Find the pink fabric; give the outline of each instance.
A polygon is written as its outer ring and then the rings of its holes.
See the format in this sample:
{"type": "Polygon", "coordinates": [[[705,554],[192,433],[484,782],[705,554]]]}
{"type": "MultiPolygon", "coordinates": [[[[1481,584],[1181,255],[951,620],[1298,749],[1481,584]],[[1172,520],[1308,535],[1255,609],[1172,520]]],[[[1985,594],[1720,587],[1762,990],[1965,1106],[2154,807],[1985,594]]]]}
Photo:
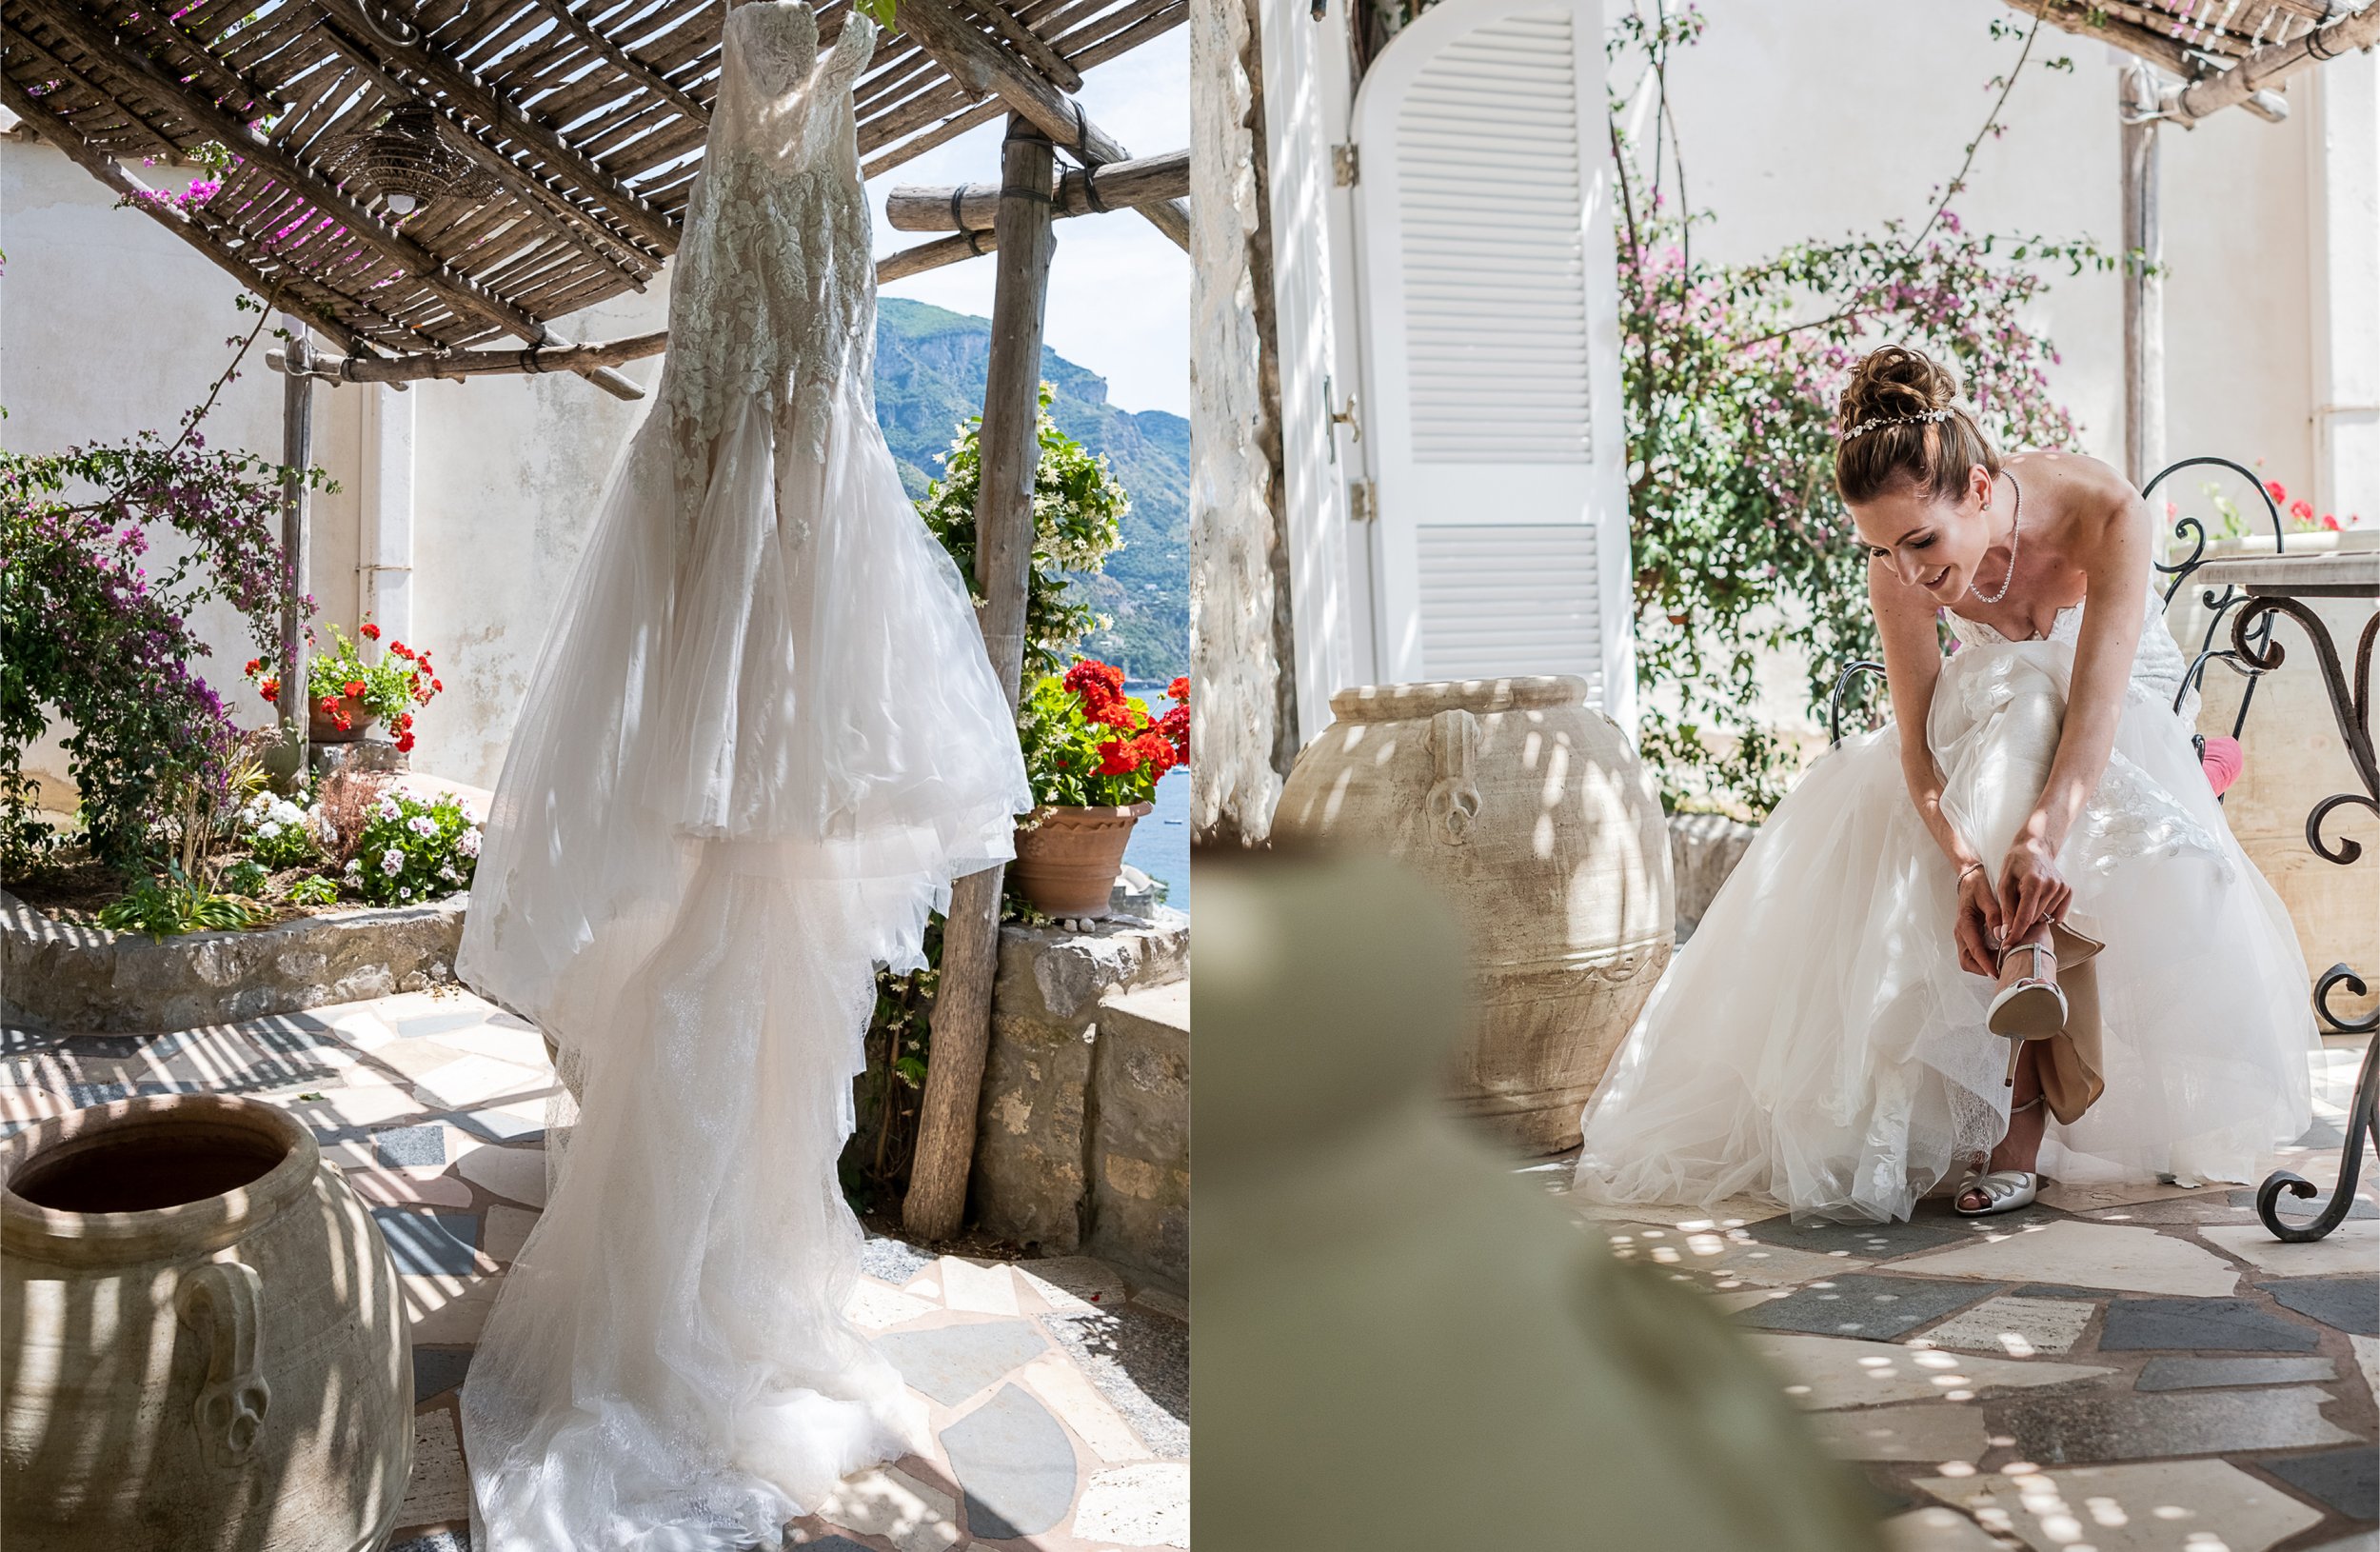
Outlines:
{"type": "Polygon", "coordinates": [[[2219,797],[2235,782],[2243,767],[2244,758],[2241,746],[2235,739],[2226,736],[2208,736],[2201,756],[2202,766],[2212,791],[2219,797]]]}

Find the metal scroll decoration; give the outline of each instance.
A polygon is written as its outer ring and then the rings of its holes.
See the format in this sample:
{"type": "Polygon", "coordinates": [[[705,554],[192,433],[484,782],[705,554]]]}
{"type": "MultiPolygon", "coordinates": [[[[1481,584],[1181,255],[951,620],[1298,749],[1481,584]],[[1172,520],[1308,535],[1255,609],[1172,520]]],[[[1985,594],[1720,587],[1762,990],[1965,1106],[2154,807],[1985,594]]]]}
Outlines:
{"type": "MultiPolygon", "coordinates": [[[[427,31],[421,19],[427,7],[427,0],[360,0],[355,9],[368,27],[383,40],[400,48],[409,48],[418,44],[427,31]]],[[[468,7],[457,8],[457,15],[468,7]]]]}
{"type": "MultiPolygon", "coordinates": [[[[2227,586],[2219,595],[2210,587],[2200,597],[2211,615],[2197,651],[2183,677],[2173,704],[2178,715],[2191,690],[2202,685],[2209,665],[2218,661],[2248,678],[2231,734],[2239,738],[2253,698],[2258,669],[2244,665],[2238,648],[2219,648],[2213,644],[2228,613],[2246,599],[2236,587],[2227,586]]],[[[2158,472],[2143,487],[2143,500],[2149,500],[2169,477],[2192,468],[2211,467],[2231,470],[2244,478],[2267,509],[2275,555],[2285,552],[2284,531],[2278,507],[2255,471],[2225,457],[2202,456],[2177,461],[2158,472]]],[[[2188,513],[2180,515],[2172,527],[2173,537],[2192,542],[2190,553],[2173,563],[2152,562],[2153,570],[2170,578],[2162,596],[2169,607],[2205,560],[2210,538],[2203,523],[2188,513]]],[[[2263,618],[2252,640],[2258,649],[2270,641],[2272,622],[2263,618]]]]}

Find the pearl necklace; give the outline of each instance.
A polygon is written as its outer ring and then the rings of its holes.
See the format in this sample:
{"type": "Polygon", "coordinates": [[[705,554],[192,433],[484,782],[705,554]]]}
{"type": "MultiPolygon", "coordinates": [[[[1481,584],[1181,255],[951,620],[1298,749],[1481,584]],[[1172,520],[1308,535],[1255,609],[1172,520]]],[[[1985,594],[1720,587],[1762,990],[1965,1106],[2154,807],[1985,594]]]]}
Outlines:
{"type": "Polygon", "coordinates": [[[2006,575],[1998,591],[1989,595],[1983,594],[1971,579],[1970,591],[1977,599],[1987,605],[1995,605],[2005,597],[2013,582],[2016,567],[2021,523],[2021,487],[2013,473],[2004,470],[2005,477],[2010,481],[2014,497],[2013,508],[2012,514],[2011,555],[2006,575]]]}

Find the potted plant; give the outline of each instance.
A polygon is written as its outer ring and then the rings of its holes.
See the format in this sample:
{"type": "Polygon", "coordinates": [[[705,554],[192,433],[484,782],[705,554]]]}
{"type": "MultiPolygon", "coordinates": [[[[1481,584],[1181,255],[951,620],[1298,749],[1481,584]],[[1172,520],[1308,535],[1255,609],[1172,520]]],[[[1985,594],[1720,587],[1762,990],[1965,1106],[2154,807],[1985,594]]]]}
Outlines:
{"type": "Polygon", "coordinates": [[[1189,711],[1187,679],[1175,678],[1166,694],[1175,705],[1154,718],[1143,701],[1124,694],[1121,669],[1087,659],[1036,684],[1020,715],[1020,735],[1038,808],[1017,831],[1015,879],[1031,906],[1050,916],[1098,915],[1106,910],[1133,827],[1152,807],[1158,779],[1187,759],[1189,711]]]}
{"type": "MultiPolygon", "coordinates": [[[[360,644],[333,626],[329,627],[337,650],[315,653],[308,662],[307,691],[310,740],[316,744],[357,742],[376,721],[387,725],[399,752],[409,752],[413,746],[413,707],[426,705],[443,688],[426,651],[418,652],[400,642],[391,642],[377,662],[364,662],[360,644]]],[[[271,664],[252,658],[244,670],[267,702],[277,704],[283,688],[271,664]]],[[[358,629],[361,640],[378,641],[382,630],[367,617],[358,629]]]]}

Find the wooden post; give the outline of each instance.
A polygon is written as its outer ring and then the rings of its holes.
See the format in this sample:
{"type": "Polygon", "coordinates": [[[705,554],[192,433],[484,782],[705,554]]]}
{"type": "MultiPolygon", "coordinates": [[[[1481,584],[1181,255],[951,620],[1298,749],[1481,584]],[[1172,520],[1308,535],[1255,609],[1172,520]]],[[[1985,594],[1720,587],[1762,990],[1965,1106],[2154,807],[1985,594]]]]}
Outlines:
{"type": "MultiPolygon", "coordinates": [[[[1020,696],[1027,585],[1034,540],[1032,495],[1038,462],[1037,418],[1047,279],[1054,244],[1051,202],[1053,157],[1051,143],[1022,117],[1012,117],[1003,149],[1002,189],[995,229],[999,244],[985,397],[979,439],[977,583],[985,600],[979,614],[990,662],[1013,708],[1020,696]]],[[[943,932],[941,972],[931,1022],[930,1056],[914,1164],[902,1211],[905,1229],[920,1240],[945,1240],[957,1234],[963,1217],[989,1037],[1003,868],[992,868],[956,881],[943,932]]]]}
{"type": "Polygon", "coordinates": [[[312,351],[302,321],[284,316],[291,330],[285,373],[283,463],[292,471],[284,478],[282,539],[288,577],[282,607],[280,688],[276,702],[284,740],[279,759],[288,763],[288,777],[292,783],[304,777],[307,768],[308,722],[306,685],[306,598],[309,575],[307,534],[311,494],[304,472],[311,466],[311,423],[313,382],[307,371],[312,351]]]}
{"type": "Polygon", "coordinates": [[[2122,221],[2124,255],[2124,399],[2127,477],[2137,489],[2163,468],[2165,451],[2164,345],[2159,195],[2158,91],[2155,77],[2148,66],[2134,63],[2122,72],[2121,87],[2122,221]]]}

